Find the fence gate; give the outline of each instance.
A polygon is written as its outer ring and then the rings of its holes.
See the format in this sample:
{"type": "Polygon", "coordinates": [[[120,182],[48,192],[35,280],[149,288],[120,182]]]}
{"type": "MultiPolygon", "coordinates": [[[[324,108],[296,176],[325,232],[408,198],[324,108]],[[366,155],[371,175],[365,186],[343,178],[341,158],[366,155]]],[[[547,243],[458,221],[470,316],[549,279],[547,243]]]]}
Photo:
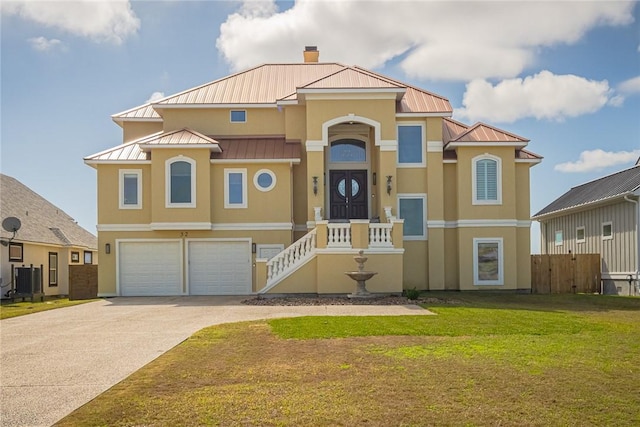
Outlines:
{"type": "Polygon", "coordinates": [[[532,293],[546,294],[553,293],[595,293],[599,292],[601,276],[601,260],[599,254],[556,254],[552,255],[531,255],[532,293]]]}

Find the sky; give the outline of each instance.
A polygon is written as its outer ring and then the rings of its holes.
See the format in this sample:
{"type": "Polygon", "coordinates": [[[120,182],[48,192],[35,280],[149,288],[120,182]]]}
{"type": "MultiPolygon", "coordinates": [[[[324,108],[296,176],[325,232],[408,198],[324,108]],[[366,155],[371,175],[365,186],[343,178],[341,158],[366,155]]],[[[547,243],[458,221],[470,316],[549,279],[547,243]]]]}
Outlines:
{"type": "MultiPolygon", "coordinates": [[[[572,187],[632,166],[640,156],[640,7],[636,1],[494,1],[325,1],[321,0],[275,1],[17,1],[1,2],[0,168],[2,173],[13,176],[76,219],[81,226],[96,234],[96,171],[82,162],[84,157],[122,143],[122,130],[109,116],[149,101],[188,89],[262,63],[301,62],[304,46],[317,45],[321,61],[361,66],[449,98],[454,110],[453,118],[468,124],[481,121],[530,139],[528,149],[544,157],[543,162],[531,169],[531,211],[533,215],[572,187]]],[[[532,226],[532,253],[539,253],[539,228],[535,221],[532,226]]]]}

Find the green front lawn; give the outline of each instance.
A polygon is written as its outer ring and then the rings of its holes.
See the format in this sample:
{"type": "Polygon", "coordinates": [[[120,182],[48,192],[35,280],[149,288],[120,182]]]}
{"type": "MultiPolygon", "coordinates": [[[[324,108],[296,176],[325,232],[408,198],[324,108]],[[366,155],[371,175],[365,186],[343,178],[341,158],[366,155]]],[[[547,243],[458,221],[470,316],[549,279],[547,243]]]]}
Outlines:
{"type": "Polygon", "coordinates": [[[570,295],[556,296],[448,293],[440,295],[461,300],[461,305],[429,305],[438,316],[378,317],[311,317],[231,324],[206,328],[62,420],[59,425],[159,426],[172,425],[364,425],[381,426],[404,425],[636,425],[640,419],[640,298],[570,295]]]}
{"type": "Polygon", "coordinates": [[[96,300],[75,300],[71,301],[67,298],[61,298],[55,296],[51,297],[45,297],[45,301],[36,300],[33,302],[27,300],[23,302],[17,300],[13,302],[7,300],[2,302],[0,306],[0,319],[10,318],[43,311],[70,306],[81,304],[96,300]]]}

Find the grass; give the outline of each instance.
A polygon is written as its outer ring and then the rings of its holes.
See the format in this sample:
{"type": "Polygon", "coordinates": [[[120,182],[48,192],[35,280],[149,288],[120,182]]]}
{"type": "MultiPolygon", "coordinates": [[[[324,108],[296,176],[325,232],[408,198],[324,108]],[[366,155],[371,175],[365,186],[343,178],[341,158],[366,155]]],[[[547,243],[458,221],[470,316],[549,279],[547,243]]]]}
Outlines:
{"type": "Polygon", "coordinates": [[[0,319],[10,318],[48,310],[71,306],[81,304],[96,300],[75,300],[71,301],[67,298],[60,298],[56,296],[45,297],[43,302],[36,300],[35,302],[27,301],[22,302],[18,301],[13,302],[7,301],[3,301],[0,306],[0,319]]]}
{"type": "Polygon", "coordinates": [[[310,317],[230,324],[204,329],[61,421],[60,426],[264,425],[409,425],[514,425],[523,426],[574,425],[636,425],[640,419],[640,298],[631,298],[573,295],[552,296],[460,293],[443,295],[461,300],[459,305],[429,305],[438,316],[380,317],[310,317]]]}

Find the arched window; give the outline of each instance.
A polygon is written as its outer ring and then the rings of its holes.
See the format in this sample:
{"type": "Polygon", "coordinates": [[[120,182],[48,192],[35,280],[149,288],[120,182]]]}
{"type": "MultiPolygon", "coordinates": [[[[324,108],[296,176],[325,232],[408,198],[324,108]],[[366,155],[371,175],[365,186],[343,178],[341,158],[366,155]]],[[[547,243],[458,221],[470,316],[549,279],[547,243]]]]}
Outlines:
{"type": "Polygon", "coordinates": [[[332,142],[330,150],[330,162],[357,163],[366,162],[366,145],[364,141],[353,139],[341,139],[332,142]]]}
{"type": "Polygon", "coordinates": [[[473,204],[501,204],[501,163],[500,158],[487,155],[473,158],[473,204]]]}
{"type": "Polygon", "coordinates": [[[167,166],[166,170],[167,176],[167,207],[195,207],[195,162],[191,159],[183,157],[179,157],[167,160],[167,166]]]}

